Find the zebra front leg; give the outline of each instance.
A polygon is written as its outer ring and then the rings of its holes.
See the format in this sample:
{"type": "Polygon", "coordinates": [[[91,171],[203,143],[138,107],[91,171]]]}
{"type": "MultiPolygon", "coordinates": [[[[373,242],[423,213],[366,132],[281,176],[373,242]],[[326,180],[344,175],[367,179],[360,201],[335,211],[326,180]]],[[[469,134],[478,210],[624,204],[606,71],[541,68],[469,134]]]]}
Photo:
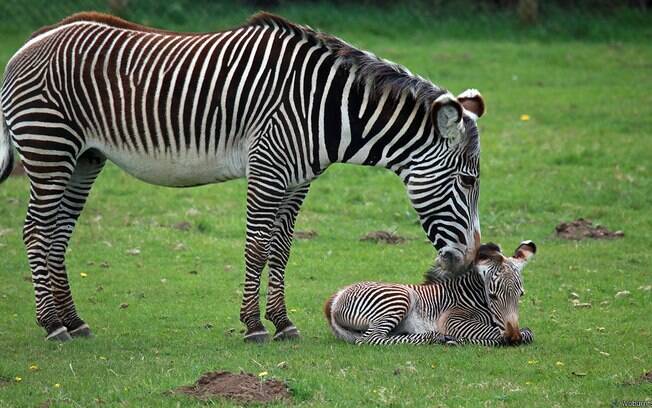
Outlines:
{"type": "Polygon", "coordinates": [[[268,340],[268,333],[260,319],[259,299],[260,281],[262,271],[269,257],[271,234],[275,219],[285,191],[285,185],[274,178],[270,171],[259,171],[255,168],[251,168],[248,180],[246,240],[245,253],[245,281],[243,299],[240,314],[240,319],[246,326],[245,341],[262,342],[268,340]]]}
{"type": "Polygon", "coordinates": [[[276,218],[270,246],[268,292],[265,318],[273,322],[276,329],[274,340],[285,340],[299,338],[299,331],[290,320],[287,315],[287,311],[284,293],[284,275],[290,253],[294,228],[296,217],[309,189],[309,184],[295,188],[287,192],[284,197],[276,218]]]}
{"type": "Polygon", "coordinates": [[[79,317],[74,304],[69,284],[65,263],[65,255],[68,244],[79,216],[82,211],[94,181],[103,168],[106,161],[105,157],[90,151],[85,153],[79,158],[71,179],[65,189],[59,210],[56,229],[53,235],[53,241],[47,259],[48,269],[51,279],[53,292],[58,314],[69,333],[73,337],[91,337],[92,333],[88,325],[79,317]]]}
{"type": "Polygon", "coordinates": [[[457,338],[460,344],[474,344],[488,346],[503,346],[510,345],[527,344],[532,342],[534,337],[532,333],[529,329],[525,328],[521,330],[522,341],[514,342],[504,335],[502,330],[498,326],[493,326],[469,317],[465,315],[451,314],[448,318],[445,324],[446,333],[457,338]]]}

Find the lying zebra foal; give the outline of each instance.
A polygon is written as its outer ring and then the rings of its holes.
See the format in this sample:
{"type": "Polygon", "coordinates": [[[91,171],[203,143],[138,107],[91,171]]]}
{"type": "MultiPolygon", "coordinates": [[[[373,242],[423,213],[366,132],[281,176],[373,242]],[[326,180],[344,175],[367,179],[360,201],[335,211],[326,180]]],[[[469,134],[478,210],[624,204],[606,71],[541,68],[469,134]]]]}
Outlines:
{"type": "Polygon", "coordinates": [[[533,334],[528,328],[519,329],[518,320],[519,298],[524,294],[521,275],[522,268],[537,250],[533,241],[525,241],[519,245],[512,257],[504,257],[499,246],[492,244],[485,244],[480,247],[474,265],[461,275],[453,275],[436,266],[429,272],[424,283],[417,285],[364,282],[354,284],[342,289],[328,299],[325,306],[325,314],[336,337],[359,344],[395,344],[399,343],[422,344],[464,344],[468,343],[492,346],[526,344],[533,341],[533,334]]]}

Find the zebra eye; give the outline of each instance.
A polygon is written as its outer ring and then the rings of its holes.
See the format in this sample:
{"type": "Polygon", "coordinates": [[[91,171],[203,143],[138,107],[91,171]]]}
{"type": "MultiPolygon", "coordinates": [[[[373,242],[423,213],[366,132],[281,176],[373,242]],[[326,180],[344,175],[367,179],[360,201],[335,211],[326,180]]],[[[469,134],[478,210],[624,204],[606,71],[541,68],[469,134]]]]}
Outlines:
{"type": "Polygon", "coordinates": [[[463,184],[468,187],[470,187],[474,185],[476,181],[476,177],[469,175],[460,175],[460,179],[462,183],[463,184]]]}
{"type": "Polygon", "coordinates": [[[490,299],[495,301],[496,299],[497,301],[497,295],[495,293],[491,293],[490,291],[489,296],[490,299]]]}

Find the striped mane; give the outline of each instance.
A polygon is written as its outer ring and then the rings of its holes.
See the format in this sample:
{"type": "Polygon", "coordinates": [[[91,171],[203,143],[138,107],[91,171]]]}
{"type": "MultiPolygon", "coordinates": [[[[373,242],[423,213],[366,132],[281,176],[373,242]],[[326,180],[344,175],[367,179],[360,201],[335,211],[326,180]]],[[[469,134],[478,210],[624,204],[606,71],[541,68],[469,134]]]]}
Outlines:
{"type": "Polygon", "coordinates": [[[445,91],[424,78],[413,74],[407,69],[401,65],[382,59],[371,53],[357,48],[334,36],[314,30],[308,26],[298,25],[289,21],[282,17],[268,13],[262,12],[251,17],[248,21],[249,25],[255,25],[279,27],[298,34],[304,35],[315,40],[334,53],[344,66],[356,70],[356,77],[357,81],[371,84],[377,98],[385,92],[394,98],[407,92],[418,102],[423,103],[428,109],[436,98],[442,95],[445,91]]]}
{"type": "Polygon", "coordinates": [[[444,270],[440,265],[436,264],[428,270],[424,275],[424,280],[423,285],[442,283],[448,281],[455,280],[464,277],[468,275],[474,271],[474,267],[470,266],[465,270],[461,272],[455,273],[444,270]]]}
{"type": "MultiPolygon", "coordinates": [[[[358,83],[370,84],[373,90],[373,96],[378,97],[387,92],[390,97],[396,97],[408,92],[418,103],[422,103],[428,109],[434,100],[446,91],[423,78],[413,74],[407,69],[401,65],[382,59],[371,53],[354,47],[342,40],[334,36],[314,30],[308,26],[296,24],[282,17],[264,12],[259,12],[251,17],[242,27],[251,26],[257,26],[278,27],[291,32],[311,38],[331,51],[340,61],[343,66],[355,70],[358,83]]],[[[171,31],[149,27],[131,22],[108,14],[96,12],[81,12],[72,15],[55,24],[43,27],[33,33],[30,40],[46,32],[64,25],[79,22],[93,22],[119,28],[142,32],[175,35],[194,35],[207,33],[188,33],[171,31]]]]}

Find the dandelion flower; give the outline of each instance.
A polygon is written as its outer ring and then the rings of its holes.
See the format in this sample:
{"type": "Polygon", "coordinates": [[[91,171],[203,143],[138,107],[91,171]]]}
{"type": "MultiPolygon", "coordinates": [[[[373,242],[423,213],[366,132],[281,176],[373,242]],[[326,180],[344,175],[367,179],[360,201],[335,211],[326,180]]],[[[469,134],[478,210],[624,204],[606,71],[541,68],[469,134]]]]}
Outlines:
{"type": "Polygon", "coordinates": [[[528,121],[530,120],[530,116],[527,114],[523,114],[520,116],[520,120],[523,121],[528,121]]]}
{"type": "Polygon", "coordinates": [[[15,379],[16,382],[21,382],[22,380],[22,378],[18,376],[16,376],[15,379]]]}
{"type": "Polygon", "coordinates": [[[55,384],[54,385],[55,388],[59,388],[62,386],[58,383],[57,383],[55,384]]]}
{"type": "Polygon", "coordinates": [[[259,377],[263,377],[269,374],[268,373],[267,371],[262,371],[264,372],[260,372],[258,375],[259,377]]]}
{"type": "Polygon", "coordinates": [[[80,275],[82,278],[86,278],[88,276],[87,273],[81,272],[80,275]]]}
{"type": "Polygon", "coordinates": [[[40,368],[35,364],[33,364],[29,366],[29,370],[32,371],[36,371],[40,368]]]}
{"type": "Polygon", "coordinates": [[[558,367],[562,367],[566,364],[562,363],[564,362],[558,361],[554,364],[558,367]]]}
{"type": "Polygon", "coordinates": [[[528,360],[528,364],[530,365],[534,365],[539,363],[539,361],[535,359],[531,359],[533,360],[528,360]]]}

